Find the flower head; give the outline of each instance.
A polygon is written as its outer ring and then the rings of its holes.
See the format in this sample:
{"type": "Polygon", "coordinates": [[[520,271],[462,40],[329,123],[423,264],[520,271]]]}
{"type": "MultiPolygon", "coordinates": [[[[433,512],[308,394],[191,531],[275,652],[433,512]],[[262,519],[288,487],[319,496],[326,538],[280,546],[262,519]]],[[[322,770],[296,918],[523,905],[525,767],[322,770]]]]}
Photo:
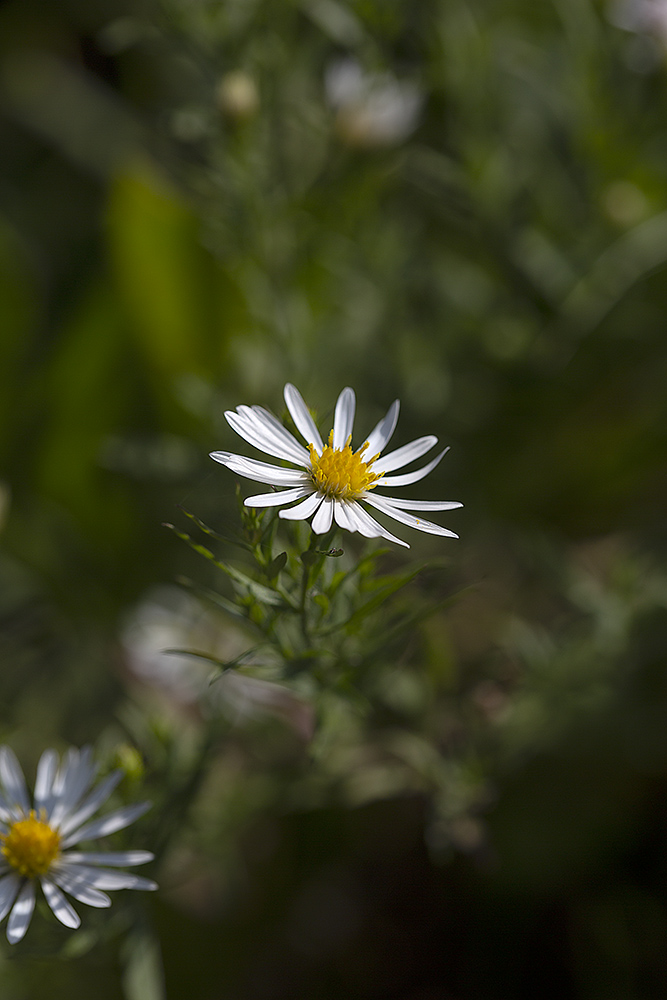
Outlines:
{"type": "Polygon", "coordinates": [[[83,903],[97,907],[109,907],[112,901],[104,891],[125,888],[151,890],[158,888],[152,880],[113,870],[118,867],[143,864],[154,858],[148,851],[86,852],[68,850],[82,841],[100,838],[128,826],[149,808],[150,803],[145,802],[123,807],[99,819],[88,822],[110,795],[122,776],[122,770],[115,771],[93,788],[97,768],[92,762],[91,748],[70,749],[60,763],[55,750],[45,750],[38,764],[33,805],[31,806],[22,770],[12,750],[6,746],[0,746],[0,921],[8,914],[7,937],[11,944],[20,941],[29,926],[35,904],[35,881],[39,880],[46,900],[58,920],[67,927],[77,928],[81,920],[63,892],[83,903]]]}
{"type": "Polygon", "coordinates": [[[390,497],[375,492],[377,488],[409,485],[423,478],[434,469],[448,449],[442,451],[422,468],[396,476],[386,474],[412,463],[434,447],[438,439],[431,435],[420,438],[383,456],[382,452],[393,434],[398,417],[399,401],[394,401],[386,414],[355,452],[351,444],[356,401],[354,391],[348,387],[340,393],[335,409],[333,428],[325,444],[298,390],[288,382],[284,391],[285,402],[298,430],[308,445],[306,450],[268,410],[258,406],[240,406],[224,413],[231,427],[244,439],[265,453],[290,462],[299,468],[286,468],[227,452],[213,452],[211,457],[243,477],[287,489],[246,497],[245,504],[252,507],[279,506],[300,501],[278,512],[280,517],[297,520],[313,517],[312,528],[317,535],[328,532],[334,523],[343,529],[370,537],[382,537],[407,547],[408,543],[393,535],[368,513],[361,501],[402,523],[424,532],[457,538],[454,532],[408,512],[448,510],[463,506],[459,502],[407,500],[390,497]]]}
{"type": "Polygon", "coordinates": [[[416,128],[423,99],[422,93],[414,82],[396,79],[391,73],[366,73],[355,60],[345,59],[334,62],[328,69],[325,76],[325,90],[328,101],[336,113],[336,128],[341,139],[352,146],[363,148],[389,147],[405,140],[416,128]]]}

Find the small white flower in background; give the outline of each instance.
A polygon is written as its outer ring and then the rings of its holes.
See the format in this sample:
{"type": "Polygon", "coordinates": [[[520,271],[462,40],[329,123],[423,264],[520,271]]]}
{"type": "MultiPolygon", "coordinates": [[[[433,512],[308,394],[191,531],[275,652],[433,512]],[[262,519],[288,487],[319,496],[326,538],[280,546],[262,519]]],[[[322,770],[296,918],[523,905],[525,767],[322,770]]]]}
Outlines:
{"type": "Polygon", "coordinates": [[[259,110],[260,104],[259,93],[254,78],[243,70],[234,70],[225,74],[220,80],[217,87],[216,94],[218,105],[223,114],[236,121],[245,121],[255,116],[259,110]]]}
{"type": "Polygon", "coordinates": [[[408,81],[399,81],[389,73],[364,73],[358,63],[350,59],[338,61],[330,66],[325,75],[325,90],[328,101],[336,113],[336,126],[340,137],[351,145],[362,147],[379,147],[395,145],[408,137],[416,127],[423,99],[421,91],[415,83],[408,81]]]}
{"type": "Polygon", "coordinates": [[[158,587],[151,590],[126,619],[120,636],[125,650],[129,667],[136,678],[153,688],[160,689],[174,704],[187,707],[194,705],[208,692],[214,667],[211,662],[169,650],[194,650],[222,660],[232,659],[243,651],[242,637],[228,627],[223,631],[217,618],[194,596],[175,587],[158,587]]]}
{"type": "Polygon", "coordinates": [[[355,452],[350,448],[356,404],[354,391],[348,387],[340,393],[335,409],[333,428],[325,445],[299,391],[289,383],[285,386],[284,398],[295,425],[308,445],[305,449],[272,413],[260,406],[240,406],[224,414],[231,427],[244,439],[265,453],[293,463],[301,468],[289,469],[227,452],[214,452],[209,456],[243,477],[274,486],[288,487],[280,491],[245,498],[245,505],[252,507],[277,506],[300,501],[278,513],[281,518],[301,520],[313,517],[312,528],[317,535],[328,532],[334,522],[343,529],[370,537],[381,537],[409,548],[409,544],[393,535],[371,516],[360,501],[404,524],[427,533],[457,538],[454,532],[408,512],[449,510],[463,506],[458,502],[397,499],[376,493],[377,488],[409,485],[422,479],[434,469],[448,449],[442,451],[423,468],[396,476],[388,474],[418,459],[436,445],[437,438],[431,435],[420,438],[385,455],[380,455],[394,432],[399,413],[399,400],[394,401],[386,414],[355,452]]]}
{"type": "Polygon", "coordinates": [[[12,749],[0,745],[0,921],[8,914],[7,937],[12,945],[22,939],[29,925],[36,901],[35,882],[39,880],[44,896],[57,919],[68,928],[78,928],[81,919],[64,894],[93,907],[109,907],[112,901],[104,890],[128,889],[155,890],[156,883],[146,878],[114,870],[118,867],[140,865],[154,859],[148,851],[92,852],[69,850],[80,842],[104,837],[128,826],[150,807],[148,801],[123,807],[91,822],[90,818],[109,797],[123,775],[121,770],[115,771],[93,788],[97,770],[90,747],[68,750],[61,763],[55,750],[44,751],[38,764],[33,803],[32,807],[22,771],[12,749]]]}
{"type": "Polygon", "coordinates": [[[312,739],[315,728],[315,712],[313,706],[283,685],[230,670],[224,673],[211,688],[211,693],[227,716],[239,721],[265,718],[270,716],[281,720],[306,743],[312,739]]]}
{"type": "Polygon", "coordinates": [[[618,27],[631,32],[653,34],[667,42],[667,0],[616,0],[609,7],[609,20],[618,27]]]}
{"type": "Polygon", "coordinates": [[[159,690],[166,695],[172,704],[185,710],[209,704],[222,711],[236,722],[269,716],[278,717],[305,741],[312,739],[314,727],[314,712],[311,705],[285,686],[233,670],[224,671],[212,684],[215,667],[205,659],[168,651],[189,649],[225,662],[240,656],[247,644],[244,635],[226,624],[223,629],[217,616],[211,614],[197,598],[174,587],[153,588],[128,618],[121,635],[129,666],[135,677],[150,688],[159,690]]]}

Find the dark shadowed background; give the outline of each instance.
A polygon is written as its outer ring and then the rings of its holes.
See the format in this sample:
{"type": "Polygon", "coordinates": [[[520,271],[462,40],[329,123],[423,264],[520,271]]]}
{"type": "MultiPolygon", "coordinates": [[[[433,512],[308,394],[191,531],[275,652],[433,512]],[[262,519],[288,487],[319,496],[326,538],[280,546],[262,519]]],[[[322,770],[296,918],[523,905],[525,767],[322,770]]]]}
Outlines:
{"type": "MultiPolygon", "coordinates": [[[[218,527],[237,518],[234,477],[208,460],[209,450],[238,448],[222,412],[241,403],[260,403],[283,415],[282,384],[293,381],[326,426],[341,387],[356,388],[359,424],[370,428],[396,396],[402,405],[396,444],[433,432],[452,450],[417,495],[464,501],[465,508],[440,519],[461,534],[460,542],[413,534],[411,558],[446,560],[446,574],[415,585],[426,600],[454,595],[417,633],[405,667],[388,662],[379,733],[358,738],[316,778],[295,719],[235,721],[221,737],[216,759],[158,874],[164,891],[144,903],[162,952],[167,1000],[514,1000],[547,996],[588,1000],[657,1000],[667,995],[667,270],[667,3],[650,0],[606,4],[589,0],[161,0],[3,0],[0,16],[0,734],[16,750],[30,776],[43,747],[95,742],[101,755],[126,754],[153,798],[166,797],[197,743],[201,720],[181,691],[137,674],[137,659],[154,664],[178,615],[190,625],[173,580],[206,572],[161,522],[177,520],[180,503],[218,527]]],[[[48,976],[48,997],[159,998],[144,982],[121,928],[97,939],[98,915],[86,913],[81,933],[33,927],[24,945],[0,957],[3,999],[32,1000],[48,976]]],[[[393,569],[408,557],[394,551],[384,557],[393,569]]]]}

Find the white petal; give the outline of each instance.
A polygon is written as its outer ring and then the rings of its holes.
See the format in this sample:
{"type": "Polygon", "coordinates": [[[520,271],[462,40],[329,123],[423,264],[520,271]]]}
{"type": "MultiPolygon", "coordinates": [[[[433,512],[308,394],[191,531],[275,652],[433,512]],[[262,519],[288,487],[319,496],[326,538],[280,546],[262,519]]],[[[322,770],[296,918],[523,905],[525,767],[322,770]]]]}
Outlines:
{"type": "Polygon", "coordinates": [[[333,498],[325,497],[323,502],[319,507],[311,523],[312,530],[317,534],[324,534],[330,530],[333,518],[334,504],[333,498]]]}
{"type": "Polygon", "coordinates": [[[12,807],[0,793],[0,821],[10,823],[19,818],[23,814],[20,809],[17,809],[16,806],[12,807]]]}
{"type": "Polygon", "coordinates": [[[368,493],[364,496],[364,502],[368,503],[400,522],[427,533],[441,535],[449,537],[458,538],[455,533],[445,528],[423,519],[418,518],[389,504],[384,498],[368,493]]]}
{"type": "Polygon", "coordinates": [[[82,903],[99,908],[108,908],[112,902],[109,896],[93,887],[83,873],[78,875],[74,873],[74,866],[71,871],[61,871],[51,870],[50,875],[52,880],[69,894],[82,903]]]}
{"type": "Polygon", "coordinates": [[[390,439],[395,429],[398,418],[400,403],[398,399],[393,402],[384,418],[375,427],[367,438],[368,446],[365,455],[366,462],[382,451],[390,439]]]}
{"type": "Polygon", "coordinates": [[[82,797],[88,790],[97,773],[98,768],[92,761],[92,750],[91,746],[86,746],[79,752],[73,749],[66,754],[64,771],[60,780],[60,771],[55,780],[52,791],[53,807],[49,815],[50,824],[57,827],[62,822],[66,821],[72,811],[76,809],[82,797]],[[60,786],[56,793],[56,784],[60,786]]]}
{"type": "Polygon", "coordinates": [[[151,852],[138,850],[119,852],[69,852],[61,856],[61,862],[67,864],[85,864],[119,866],[130,866],[143,864],[153,860],[154,856],[151,852]]]}
{"type": "Polygon", "coordinates": [[[410,547],[408,543],[397,537],[392,534],[375,520],[375,519],[356,502],[349,505],[349,512],[353,517],[358,525],[359,532],[366,537],[382,537],[386,539],[408,548],[410,547]]]}
{"type": "Polygon", "coordinates": [[[336,501],[334,507],[334,514],[336,522],[342,529],[355,533],[359,530],[356,522],[350,515],[349,510],[350,504],[343,501],[336,501]]]}
{"type": "Polygon", "coordinates": [[[350,520],[354,525],[354,529],[367,538],[382,537],[382,526],[377,523],[357,502],[349,502],[346,506],[347,514],[350,520]]]}
{"type": "Polygon", "coordinates": [[[30,923],[35,903],[35,895],[34,884],[32,880],[27,880],[23,885],[16,901],[10,914],[7,926],[7,939],[12,944],[16,943],[23,938],[30,923]]]}
{"type": "Polygon", "coordinates": [[[65,754],[62,759],[57,772],[53,780],[52,789],[52,800],[61,795],[63,789],[66,776],[71,766],[78,760],[79,752],[76,748],[70,748],[65,754]]]}
{"type": "Polygon", "coordinates": [[[313,492],[312,488],[300,487],[284,490],[267,494],[254,495],[246,498],[244,501],[245,506],[252,507],[260,507],[279,506],[302,498],[313,492]]]}
{"type": "Polygon", "coordinates": [[[0,748],[0,780],[4,788],[10,807],[16,804],[26,816],[30,813],[30,806],[24,777],[17,759],[10,747],[5,745],[0,748]]]}
{"type": "Polygon", "coordinates": [[[304,471],[291,468],[273,467],[269,465],[239,456],[235,456],[233,461],[228,462],[228,467],[239,475],[269,485],[293,488],[299,486],[304,486],[312,482],[310,475],[304,471]]]}
{"type": "MultiPolygon", "coordinates": [[[[384,477],[375,485],[379,487],[392,486],[390,487],[409,485],[420,480],[425,477],[438,465],[442,458],[450,449],[447,447],[426,465],[420,469],[395,476],[384,477]]],[[[372,470],[375,471],[375,466],[372,470]]]]}
{"type": "Polygon", "coordinates": [[[122,888],[141,891],[154,891],[159,888],[158,884],[153,880],[143,877],[134,875],[130,873],[116,873],[120,875],[124,875],[123,884],[121,885],[119,880],[115,883],[112,877],[115,873],[111,872],[105,873],[104,869],[100,869],[100,878],[97,886],[103,889],[112,890],[122,888]]]}
{"type": "Polygon", "coordinates": [[[271,485],[288,486],[294,486],[305,483],[308,475],[300,470],[284,468],[243,456],[222,452],[213,452],[210,457],[224,465],[234,472],[247,478],[271,485]]]}
{"type": "Polygon", "coordinates": [[[229,424],[238,434],[255,447],[271,455],[305,466],[310,464],[309,453],[283,428],[286,438],[279,434],[248,407],[239,407],[238,412],[226,411],[225,416],[229,424]]]}
{"type": "Polygon", "coordinates": [[[237,407],[237,413],[242,421],[246,422],[247,426],[253,429],[254,433],[273,442],[277,454],[299,464],[309,463],[309,453],[294,437],[273,414],[261,406],[254,405],[250,407],[244,406],[237,407]]]}
{"type": "Polygon", "coordinates": [[[373,473],[381,473],[399,468],[415,460],[420,457],[437,443],[437,437],[430,435],[416,440],[405,445],[400,448],[381,457],[374,465],[372,469],[373,473]]]}
{"type": "Polygon", "coordinates": [[[61,797],[69,803],[79,800],[88,789],[97,774],[98,767],[92,761],[92,747],[88,745],[80,749],[77,757],[69,768],[65,776],[61,797]]]}
{"type": "Polygon", "coordinates": [[[66,836],[87,820],[109,797],[123,776],[123,771],[119,769],[113,772],[98,785],[76,811],[68,817],[66,821],[61,824],[60,830],[61,836],[66,836]]]}
{"type": "Polygon", "coordinates": [[[323,499],[323,495],[314,492],[310,496],[293,507],[279,510],[279,517],[285,519],[304,520],[311,516],[320,505],[323,499]]]}
{"type": "Polygon", "coordinates": [[[81,921],[79,916],[58,887],[46,878],[41,878],[41,882],[43,893],[51,909],[58,920],[64,925],[74,929],[80,926],[81,921]]]}
{"type": "Polygon", "coordinates": [[[96,839],[113,833],[128,826],[147,811],[151,806],[151,802],[141,802],[121,808],[102,817],[76,830],[65,839],[62,846],[66,848],[85,839],[96,839]]]}
{"type": "Polygon", "coordinates": [[[58,761],[58,755],[54,749],[48,749],[42,754],[38,764],[35,784],[34,797],[34,801],[35,809],[39,812],[42,808],[47,809],[50,803],[51,794],[53,782],[57,769],[58,761]]]}
{"type": "Polygon", "coordinates": [[[333,449],[342,449],[346,444],[348,439],[352,434],[356,403],[354,391],[349,387],[345,387],[339,395],[335,408],[334,419],[333,449]]]}
{"type": "Polygon", "coordinates": [[[21,877],[14,871],[0,879],[0,921],[3,920],[11,908],[18,892],[21,881],[21,877]]]}
{"type": "MultiPolygon", "coordinates": [[[[437,501],[422,501],[405,499],[399,499],[380,495],[382,500],[387,504],[399,509],[416,511],[425,510],[432,511],[449,510],[459,508],[463,506],[461,502],[437,501]]],[[[366,493],[363,498],[366,499],[370,493],[366,493]]]]}
{"type": "MultiPolygon", "coordinates": [[[[301,456],[300,459],[295,458],[301,465],[304,459],[309,465],[310,461],[309,451],[301,445],[274,414],[262,407],[254,404],[250,409],[253,418],[259,425],[284,443],[286,447],[290,448],[295,456],[301,456]]],[[[245,410],[242,406],[238,408],[238,411],[245,410]]]]}
{"type": "Polygon", "coordinates": [[[57,872],[51,874],[60,882],[60,879],[72,880],[81,885],[101,890],[136,889],[146,891],[151,891],[157,889],[157,884],[152,880],[130,873],[90,867],[82,865],[64,865],[60,861],[57,872]]]}
{"type": "Polygon", "coordinates": [[[282,442],[276,440],[275,436],[269,433],[252,418],[252,413],[244,415],[234,411],[225,411],[225,417],[232,428],[235,432],[254,447],[276,457],[291,459],[291,450],[282,442]]]}
{"type": "Polygon", "coordinates": [[[307,443],[314,445],[317,452],[321,454],[323,450],[323,445],[321,437],[312,417],[299,391],[292,384],[286,383],[284,390],[284,398],[295,425],[307,443]]]}

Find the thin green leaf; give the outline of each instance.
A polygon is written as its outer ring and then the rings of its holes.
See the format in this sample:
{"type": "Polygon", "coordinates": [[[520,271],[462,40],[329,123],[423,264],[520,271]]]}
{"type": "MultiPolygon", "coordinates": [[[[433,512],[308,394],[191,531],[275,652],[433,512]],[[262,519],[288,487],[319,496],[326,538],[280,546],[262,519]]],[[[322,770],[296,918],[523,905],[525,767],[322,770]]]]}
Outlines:
{"type": "Polygon", "coordinates": [[[351,569],[337,573],[333,577],[327,591],[330,597],[333,597],[335,593],[345,582],[356,574],[363,576],[372,570],[379,557],[389,551],[386,547],[369,553],[356,563],[351,569]]]}
{"type": "Polygon", "coordinates": [[[229,661],[223,660],[208,653],[198,651],[184,648],[170,648],[162,650],[163,653],[173,655],[182,655],[205,660],[214,664],[219,667],[224,671],[234,668],[246,662],[253,657],[255,652],[261,646],[255,646],[229,661]]]}
{"type": "Polygon", "coordinates": [[[411,630],[417,625],[425,621],[435,613],[456,603],[461,595],[474,588],[474,585],[470,585],[427,606],[404,617],[395,625],[390,627],[382,632],[374,649],[376,651],[384,646],[389,645],[407,631],[411,630]]]}
{"type": "Polygon", "coordinates": [[[208,526],[197,516],[182,505],[177,503],[177,508],[187,517],[195,523],[200,530],[216,540],[233,544],[246,550],[250,550],[251,546],[246,542],[234,534],[224,535],[217,532],[208,526]]]}
{"type": "Polygon", "coordinates": [[[287,553],[283,551],[271,561],[265,572],[268,578],[271,580],[275,579],[284,568],[287,561],[287,553]]]}
{"type": "Polygon", "coordinates": [[[220,569],[235,583],[244,588],[259,602],[275,606],[285,604],[285,598],[275,591],[259,583],[239,570],[217,559],[213,553],[204,546],[194,541],[191,536],[184,532],[179,531],[175,526],[169,523],[164,523],[164,526],[170,529],[196,552],[210,561],[220,569]]]}
{"type": "Polygon", "coordinates": [[[320,634],[326,635],[339,628],[354,629],[369,615],[379,608],[386,600],[409,584],[424,568],[420,566],[416,569],[404,574],[376,581],[380,586],[376,593],[356,610],[345,620],[320,634]]]}
{"type": "Polygon", "coordinates": [[[184,577],[176,577],[176,583],[184,587],[218,607],[236,618],[241,618],[247,621],[247,616],[245,608],[239,606],[218,593],[192,581],[184,577]]]}

